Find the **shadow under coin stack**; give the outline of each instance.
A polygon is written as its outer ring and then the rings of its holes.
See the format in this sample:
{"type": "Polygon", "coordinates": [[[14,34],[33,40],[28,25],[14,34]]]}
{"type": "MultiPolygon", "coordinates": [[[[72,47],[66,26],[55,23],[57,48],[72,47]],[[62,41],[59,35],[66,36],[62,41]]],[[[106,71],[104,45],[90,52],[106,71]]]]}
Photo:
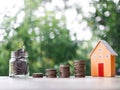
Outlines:
{"type": "Polygon", "coordinates": [[[57,73],[56,69],[46,69],[46,77],[49,78],[56,78],[57,77],[57,73]]]}
{"type": "Polygon", "coordinates": [[[85,60],[75,60],[74,63],[74,76],[77,77],[85,77],[85,60]]]}
{"type": "Polygon", "coordinates": [[[65,65],[61,64],[59,68],[60,72],[60,78],[69,78],[70,76],[70,66],[69,65],[65,65]]]}

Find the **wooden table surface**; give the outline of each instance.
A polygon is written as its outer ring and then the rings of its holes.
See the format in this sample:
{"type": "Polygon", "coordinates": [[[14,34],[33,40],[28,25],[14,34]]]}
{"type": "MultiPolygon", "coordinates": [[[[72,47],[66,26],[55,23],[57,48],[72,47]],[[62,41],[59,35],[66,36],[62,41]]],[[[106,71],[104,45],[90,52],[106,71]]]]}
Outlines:
{"type": "Polygon", "coordinates": [[[28,78],[24,79],[26,78],[12,78],[5,76],[7,77],[2,77],[1,75],[0,80],[0,90],[101,90],[99,89],[104,90],[120,90],[120,76],[113,77],[111,78],[95,77],[88,76],[84,78],[73,78],[75,77],[67,78],[44,78],[46,77],[42,78],[31,78],[33,77],[28,78]]]}

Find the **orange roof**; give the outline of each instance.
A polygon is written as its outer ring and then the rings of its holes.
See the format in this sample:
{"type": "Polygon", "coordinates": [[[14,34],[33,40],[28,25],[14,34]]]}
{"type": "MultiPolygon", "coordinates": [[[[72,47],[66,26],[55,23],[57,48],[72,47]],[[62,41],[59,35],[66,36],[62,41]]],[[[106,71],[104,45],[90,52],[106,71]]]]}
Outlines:
{"type": "Polygon", "coordinates": [[[118,55],[112,48],[105,40],[99,40],[97,44],[93,50],[91,51],[90,56],[92,55],[92,54],[99,44],[100,43],[102,43],[111,54],[112,55],[118,56],[116,55],[118,55]]]}

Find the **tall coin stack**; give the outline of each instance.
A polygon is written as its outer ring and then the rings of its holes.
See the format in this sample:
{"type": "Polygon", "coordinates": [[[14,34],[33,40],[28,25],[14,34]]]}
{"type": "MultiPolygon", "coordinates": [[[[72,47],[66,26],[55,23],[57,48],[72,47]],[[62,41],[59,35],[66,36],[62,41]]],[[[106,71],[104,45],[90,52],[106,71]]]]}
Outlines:
{"type": "Polygon", "coordinates": [[[75,60],[74,63],[74,76],[77,77],[85,77],[85,60],[75,60]]]}
{"type": "Polygon", "coordinates": [[[46,77],[49,78],[56,78],[57,77],[57,73],[56,69],[46,69],[46,77]]]}
{"type": "Polygon", "coordinates": [[[60,78],[69,78],[70,76],[70,66],[66,64],[66,65],[61,64],[59,68],[60,72],[60,78]]]}

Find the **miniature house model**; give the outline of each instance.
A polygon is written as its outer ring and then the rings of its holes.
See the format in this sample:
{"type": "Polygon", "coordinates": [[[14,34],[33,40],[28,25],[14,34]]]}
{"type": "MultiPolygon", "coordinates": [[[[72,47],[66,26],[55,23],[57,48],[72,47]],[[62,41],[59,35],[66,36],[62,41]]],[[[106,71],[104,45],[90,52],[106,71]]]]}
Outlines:
{"type": "Polygon", "coordinates": [[[95,47],[91,52],[90,54],[91,62],[91,76],[106,77],[114,77],[116,72],[115,71],[115,59],[117,55],[117,54],[107,42],[103,40],[100,40],[95,47]]]}

